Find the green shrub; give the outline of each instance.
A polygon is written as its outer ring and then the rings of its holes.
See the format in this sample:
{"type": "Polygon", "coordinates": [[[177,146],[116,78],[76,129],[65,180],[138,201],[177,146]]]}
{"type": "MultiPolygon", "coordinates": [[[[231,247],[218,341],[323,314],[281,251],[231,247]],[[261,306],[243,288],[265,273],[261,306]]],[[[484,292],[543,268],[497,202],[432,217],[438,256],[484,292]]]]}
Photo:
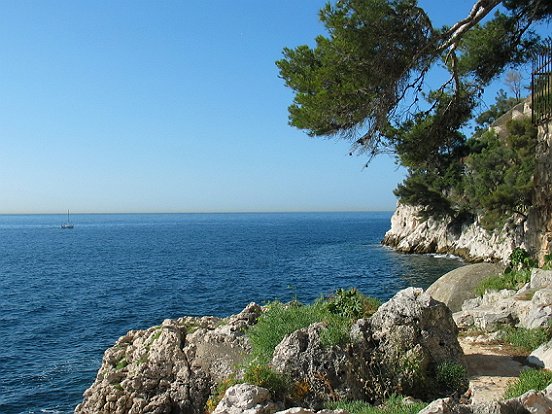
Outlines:
{"type": "Polygon", "coordinates": [[[528,269],[536,266],[536,262],[534,261],[526,250],[518,247],[514,249],[510,256],[510,267],[514,270],[528,269]]]}
{"type": "Polygon", "coordinates": [[[334,295],[327,300],[328,309],[331,313],[350,319],[358,319],[371,316],[377,310],[381,303],[378,299],[367,297],[354,288],[348,290],[338,289],[334,295]]]}
{"type": "Polygon", "coordinates": [[[290,391],[290,380],[288,376],[278,373],[266,365],[256,364],[250,364],[245,370],[243,379],[245,383],[256,385],[268,389],[275,399],[280,399],[290,391]]]}
{"type": "Polygon", "coordinates": [[[341,409],[345,410],[351,414],[416,414],[428,404],[422,403],[418,403],[405,404],[402,397],[397,395],[392,395],[382,406],[376,407],[363,401],[343,401],[328,403],[326,407],[334,410],[341,409]]]}
{"type": "Polygon", "coordinates": [[[522,372],[517,380],[510,385],[507,389],[504,396],[506,398],[513,398],[521,395],[530,390],[540,391],[543,390],[552,383],[552,371],[536,369],[529,369],[522,372]]]}
{"type": "Polygon", "coordinates": [[[548,341],[552,338],[552,328],[539,328],[531,329],[508,327],[503,330],[505,334],[504,339],[506,342],[528,353],[529,353],[548,341]]]}
{"type": "Polygon", "coordinates": [[[477,286],[475,290],[477,295],[482,296],[484,295],[486,291],[498,291],[503,289],[518,290],[530,281],[531,273],[530,269],[523,269],[521,270],[508,272],[501,275],[491,276],[482,280],[477,286]]]}
{"type": "Polygon", "coordinates": [[[467,383],[467,373],[465,368],[461,365],[457,363],[453,362],[444,362],[437,367],[436,372],[436,378],[437,382],[444,390],[452,392],[459,390],[466,387],[467,383]]]}

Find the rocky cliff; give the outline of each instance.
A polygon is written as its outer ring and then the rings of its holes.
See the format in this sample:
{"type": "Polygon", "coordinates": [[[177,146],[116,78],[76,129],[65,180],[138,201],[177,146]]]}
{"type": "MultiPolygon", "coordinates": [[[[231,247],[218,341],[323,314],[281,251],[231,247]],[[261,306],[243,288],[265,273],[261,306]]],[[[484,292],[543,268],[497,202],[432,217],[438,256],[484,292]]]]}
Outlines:
{"type": "Polygon", "coordinates": [[[515,247],[525,246],[525,238],[526,230],[525,221],[509,222],[501,232],[489,232],[480,225],[477,219],[469,219],[462,221],[445,218],[424,220],[419,217],[420,208],[399,203],[391,220],[391,228],[386,234],[382,243],[404,253],[433,253],[454,254],[470,261],[499,261],[506,262],[515,247]]]}
{"type": "MultiPolygon", "coordinates": [[[[544,256],[552,252],[552,122],[538,126],[537,143],[537,156],[534,180],[533,204],[529,210],[527,218],[512,219],[499,231],[489,232],[481,226],[477,217],[454,221],[450,218],[431,218],[424,221],[419,217],[420,207],[399,204],[391,220],[391,228],[386,234],[382,243],[404,253],[451,253],[462,257],[470,261],[496,261],[507,262],[510,254],[515,247],[524,248],[537,258],[540,264],[544,262],[544,256]]],[[[519,104],[496,121],[492,127],[499,136],[506,133],[506,125],[511,120],[531,116],[530,102],[526,101],[519,104]]]]}

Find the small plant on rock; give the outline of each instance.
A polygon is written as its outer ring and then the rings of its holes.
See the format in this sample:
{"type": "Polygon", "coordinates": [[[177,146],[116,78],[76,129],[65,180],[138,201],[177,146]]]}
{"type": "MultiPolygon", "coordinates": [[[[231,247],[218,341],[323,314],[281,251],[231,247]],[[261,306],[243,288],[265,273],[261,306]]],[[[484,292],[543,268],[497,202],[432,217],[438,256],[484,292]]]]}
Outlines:
{"type": "Polygon", "coordinates": [[[460,364],[452,362],[444,362],[437,366],[436,371],[436,381],[443,390],[447,392],[454,392],[467,388],[467,373],[465,368],[460,364]]]}
{"type": "Polygon", "coordinates": [[[357,319],[371,316],[377,310],[381,303],[378,299],[365,296],[355,288],[347,289],[338,289],[333,296],[328,299],[328,309],[331,313],[350,319],[357,319]]]}
{"type": "Polygon", "coordinates": [[[552,270],[552,254],[548,254],[544,256],[544,262],[542,268],[542,269],[547,270],[552,270]]]}
{"type": "MultiPolygon", "coordinates": [[[[531,257],[528,252],[524,249],[518,247],[514,249],[510,256],[510,264],[509,269],[514,270],[528,269],[536,266],[536,262],[531,257]]],[[[505,272],[508,273],[508,268],[505,272]]]]}
{"type": "Polygon", "coordinates": [[[209,398],[206,403],[205,409],[206,413],[212,413],[215,409],[224,396],[227,390],[234,385],[240,382],[237,381],[235,375],[231,375],[231,376],[223,381],[218,385],[213,393],[209,398]]]}
{"type": "Polygon", "coordinates": [[[499,291],[504,289],[513,290],[518,290],[530,281],[531,272],[528,268],[514,271],[512,270],[501,275],[491,276],[482,280],[478,285],[475,290],[479,296],[483,296],[488,291],[499,291]]]}

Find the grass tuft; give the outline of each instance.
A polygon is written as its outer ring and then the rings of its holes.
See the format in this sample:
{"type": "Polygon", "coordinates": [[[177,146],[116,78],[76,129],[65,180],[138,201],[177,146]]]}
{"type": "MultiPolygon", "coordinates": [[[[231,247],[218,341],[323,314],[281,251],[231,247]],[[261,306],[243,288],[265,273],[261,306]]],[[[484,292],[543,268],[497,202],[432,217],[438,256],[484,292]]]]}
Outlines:
{"type": "Polygon", "coordinates": [[[411,403],[407,404],[403,402],[403,397],[396,395],[392,395],[383,405],[376,407],[363,401],[343,401],[328,403],[326,407],[333,410],[342,409],[346,411],[350,414],[416,414],[428,404],[422,403],[411,403]]]}
{"type": "Polygon", "coordinates": [[[297,330],[308,326],[323,319],[324,311],[323,307],[319,305],[304,306],[299,304],[295,304],[287,305],[280,302],[273,302],[267,305],[268,310],[260,316],[256,324],[246,331],[252,346],[252,358],[259,363],[268,363],[272,358],[273,352],[275,348],[282,340],[286,336],[297,330]]]}
{"type": "Polygon", "coordinates": [[[518,290],[530,281],[531,273],[530,269],[521,269],[523,270],[513,271],[499,275],[491,276],[482,280],[475,289],[477,295],[482,296],[488,291],[499,291],[504,289],[513,290],[518,290]]]}
{"type": "Polygon", "coordinates": [[[540,369],[529,369],[522,372],[517,380],[510,384],[505,393],[504,398],[508,399],[517,397],[530,390],[540,391],[545,389],[548,385],[552,384],[552,371],[540,369]]]}
{"type": "Polygon", "coordinates": [[[536,349],[541,345],[552,339],[552,328],[539,328],[531,329],[521,328],[507,327],[503,329],[504,335],[504,341],[524,352],[529,353],[536,349]]]}
{"type": "Polygon", "coordinates": [[[321,299],[310,305],[303,305],[296,301],[289,304],[285,304],[276,301],[267,305],[268,310],[261,315],[256,324],[247,331],[252,347],[252,359],[261,364],[266,364],[271,360],[275,347],[288,335],[299,329],[305,328],[314,323],[321,322],[325,324],[326,328],[321,334],[322,344],[329,347],[345,343],[349,338],[349,332],[353,322],[358,318],[367,317],[374,313],[380,302],[376,299],[366,297],[355,289],[345,290],[339,289],[334,296],[326,299],[321,299]]]}

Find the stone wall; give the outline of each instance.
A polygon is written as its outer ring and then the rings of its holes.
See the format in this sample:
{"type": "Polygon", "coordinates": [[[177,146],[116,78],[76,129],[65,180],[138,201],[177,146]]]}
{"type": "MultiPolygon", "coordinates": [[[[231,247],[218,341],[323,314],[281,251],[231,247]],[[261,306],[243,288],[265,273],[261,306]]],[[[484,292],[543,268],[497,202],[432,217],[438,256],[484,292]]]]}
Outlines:
{"type": "Polygon", "coordinates": [[[547,123],[543,124],[538,127],[537,159],[537,165],[534,179],[535,185],[535,190],[533,206],[528,216],[528,221],[529,227],[532,231],[528,233],[527,241],[530,251],[539,259],[539,263],[542,264],[544,260],[544,256],[552,252],[552,120],[547,123]]]}

